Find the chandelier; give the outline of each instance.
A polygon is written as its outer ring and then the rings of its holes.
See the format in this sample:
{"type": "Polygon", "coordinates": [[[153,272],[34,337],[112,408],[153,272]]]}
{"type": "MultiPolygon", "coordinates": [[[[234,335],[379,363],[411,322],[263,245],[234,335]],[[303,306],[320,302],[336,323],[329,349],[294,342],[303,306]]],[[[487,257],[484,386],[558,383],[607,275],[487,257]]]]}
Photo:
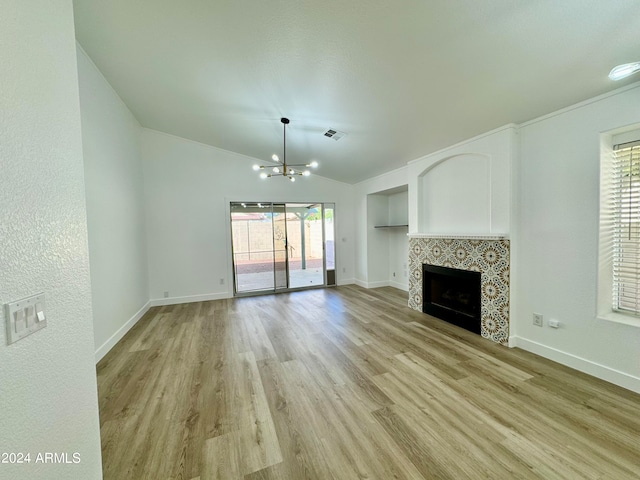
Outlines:
{"type": "Polygon", "coordinates": [[[262,170],[259,177],[263,179],[279,176],[287,177],[292,182],[294,182],[296,176],[309,176],[311,172],[307,168],[317,168],[319,164],[315,161],[308,164],[288,164],[286,160],[286,126],[290,123],[290,119],[282,117],[280,121],[283,125],[283,156],[282,160],[275,154],[272,155],[272,161],[277,165],[254,165],[253,170],[258,171],[262,170]]]}

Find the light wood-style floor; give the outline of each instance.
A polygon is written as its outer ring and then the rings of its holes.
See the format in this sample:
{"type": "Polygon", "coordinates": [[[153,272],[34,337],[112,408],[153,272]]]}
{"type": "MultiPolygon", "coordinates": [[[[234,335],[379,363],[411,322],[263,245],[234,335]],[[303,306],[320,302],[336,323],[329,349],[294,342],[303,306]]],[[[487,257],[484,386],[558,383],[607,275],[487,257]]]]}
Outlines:
{"type": "Polygon", "coordinates": [[[640,479],[640,396],[517,349],[508,349],[406,307],[406,293],[392,288],[366,290],[352,285],[329,289],[153,308],[98,365],[98,376],[104,476],[105,480],[150,479],[432,479],[640,479]]]}

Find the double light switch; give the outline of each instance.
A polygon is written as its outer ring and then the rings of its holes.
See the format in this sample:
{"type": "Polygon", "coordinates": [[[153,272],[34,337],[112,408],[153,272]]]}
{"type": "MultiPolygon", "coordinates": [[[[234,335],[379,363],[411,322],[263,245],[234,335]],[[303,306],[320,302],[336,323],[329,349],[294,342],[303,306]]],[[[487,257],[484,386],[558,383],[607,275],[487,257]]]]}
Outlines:
{"type": "Polygon", "coordinates": [[[5,304],[5,312],[7,327],[7,343],[11,344],[46,326],[45,303],[45,295],[42,293],[10,303],[5,304]]]}

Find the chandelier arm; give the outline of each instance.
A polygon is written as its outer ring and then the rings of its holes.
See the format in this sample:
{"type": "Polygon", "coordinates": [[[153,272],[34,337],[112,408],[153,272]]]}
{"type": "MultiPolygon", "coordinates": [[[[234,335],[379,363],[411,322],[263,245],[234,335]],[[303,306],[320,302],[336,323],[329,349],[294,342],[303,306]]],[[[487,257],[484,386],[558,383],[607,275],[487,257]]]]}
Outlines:
{"type": "Polygon", "coordinates": [[[280,119],[283,126],[283,157],[281,161],[274,153],[272,160],[265,160],[273,163],[270,165],[254,165],[254,170],[261,170],[270,169],[275,170],[270,173],[263,172],[260,174],[261,178],[269,178],[279,176],[288,177],[293,182],[295,176],[309,176],[310,174],[309,170],[301,171],[299,169],[309,167],[316,168],[318,163],[314,161],[310,163],[298,164],[287,164],[286,159],[286,126],[290,123],[289,119],[284,117],[280,119]],[[278,167],[282,167],[282,171],[278,171],[278,167]]]}
{"type": "Polygon", "coordinates": [[[258,168],[261,169],[271,168],[275,166],[279,166],[283,165],[283,163],[279,161],[265,160],[268,162],[272,162],[272,165],[257,165],[258,168]]]}

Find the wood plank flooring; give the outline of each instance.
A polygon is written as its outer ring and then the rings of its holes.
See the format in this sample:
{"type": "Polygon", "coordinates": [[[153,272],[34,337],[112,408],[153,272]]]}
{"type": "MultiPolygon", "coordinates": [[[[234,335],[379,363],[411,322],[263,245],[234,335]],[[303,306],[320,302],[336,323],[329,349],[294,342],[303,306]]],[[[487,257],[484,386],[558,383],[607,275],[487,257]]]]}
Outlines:
{"type": "Polygon", "coordinates": [[[104,475],[105,480],[148,479],[295,479],[640,479],[640,396],[518,349],[508,349],[406,307],[406,293],[392,288],[366,290],[355,286],[152,308],[97,366],[104,475]]]}

